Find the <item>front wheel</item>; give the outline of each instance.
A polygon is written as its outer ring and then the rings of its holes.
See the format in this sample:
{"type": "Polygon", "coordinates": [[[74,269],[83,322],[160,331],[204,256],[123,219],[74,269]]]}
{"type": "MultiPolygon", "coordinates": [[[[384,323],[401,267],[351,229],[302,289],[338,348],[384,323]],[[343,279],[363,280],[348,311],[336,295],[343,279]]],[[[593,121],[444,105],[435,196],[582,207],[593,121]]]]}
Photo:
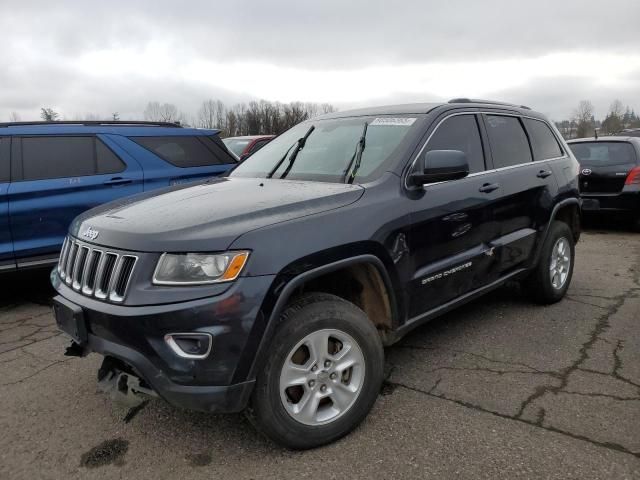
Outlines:
{"type": "Polygon", "coordinates": [[[257,379],[248,416],[258,428],[274,441],[289,448],[298,449],[313,448],[338,439],[355,428],[371,409],[377,397],[383,378],[384,357],[382,345],[377,331],[364,312],[354,305],[338,297],[322,293],[313,293],[304,296],[292,303],[283,314],[278,329],[271,342],[272,352],[257,379]]]}
{"type": "Polygon", "coordinates": [[[536,302],[547,304],[555,303],[563,298],[569,286],[573,274],[575,250],[572,231],[565,222],[554,221],[545,240],[537,266],[525,282],[527,290],[536,302]]]}

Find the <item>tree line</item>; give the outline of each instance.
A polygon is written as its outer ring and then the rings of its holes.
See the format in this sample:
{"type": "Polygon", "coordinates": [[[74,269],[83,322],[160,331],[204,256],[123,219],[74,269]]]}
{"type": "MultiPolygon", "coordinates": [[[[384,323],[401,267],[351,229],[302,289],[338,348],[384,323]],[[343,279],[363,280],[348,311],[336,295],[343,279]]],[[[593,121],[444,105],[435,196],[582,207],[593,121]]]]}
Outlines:
{"type": "Polygon", "coordinates": [[[621,101],[616,99],[612,102],[606,115],[603,120],[596,120],[594,115],[595,109],[592,103],[588,100],[582,100],[574,111],[571,119],[556,122],[556,125],[563,136],[567,139],[589,137],[593,136],[597,133],[599,135],[614,135],[619,133],[626,129],[640,128],[640,118],[630,106],[625,107],[621,101]]]}
{"type": "MultiPolygon", "coordinates": [[[[319,115],[336,111],[335,107],[329,103],[295,102],[285,103],[262,100],[236,104],[228,108],[221,100],[210,99],[203,102],[196,113],[190,116],[179,110],[177,106],[171,103],[163,103],[156,101],[149,101],[143,112],[142,118],[147,121],[180,123],[181,125],[220,130],[223,137],[244,135],[279,134],[301,122],[319,115]]],[[[56,121],[61,120],[61,115],[53,109],[48,107],[42,107],[40,114],[42,121],[56,121]]],[[[93,114],[88,114],[80,118],[65,118],[65,120],[100,121],[106,118],[93,114]]],[[[12,112],[10,122],[21,121],[18,113],[12,112]]],[[[108,120],[120,120],[120,115],[117,111],[109,116],[108,120]]]]}
{"type": "Polygon", "coordinates": [[[255,135],[262,134],[280,134],[298,123],[321,114],[333,112],[337,109],[333,105],[326,103],[320,104],[309,102],[292,102],[288,103],[272,102],[266,100],[252,101],[248,103],[241,103],[228,107],[220,100],[209,99],[203,102],[197,112],[196,116],[190,120],[180,113],[173,104],[159,104],[159,102],[149,102],[144,112],[144,120],[157,121],[179,121],[184,124],[188,124],[202,128],[217,129],[221,130],[223,136],[255,135]]]}
{"type": "MultiPolygon", "coordinates": [[[[279,134],[300,122],[319,115],[336,111],[335,107],[328,103],[294,102],[284,103],[262,100],[236,104],[228,108],[221,100],[210,99],[202,102],[196,114],[190,116],[180,111],[175,104],[149,101],[141,117],[145,120],[159,122],[178,122],[182,125],[221,130],[223,137],[230,136],[268,134],[279,134]]],[[[640,128],[640,118],[633,109],[625,105],[619,100],[613,100],[603,120],[596,120],[594,105],[588,100],[581,100],[569,119],[555,122],[562,135],[567,139],[593,136],[597,130],[599,135],[611,135],[619,133],[626,129],[640,128]]],[[[46,121],[56,121],[61,119],[61,115],[51,108],[42,107],[40,117],[46,121]]],[[[81,118],[70,117],[69,120],[105,120],[104,116],[88,114],[81,118]]],[[[10,122],[16,122],[21,120],[17,112],[11,112],[10,122]]],[[[109,115],[109,120],[121,120],[118,111],[109,115]]]]}

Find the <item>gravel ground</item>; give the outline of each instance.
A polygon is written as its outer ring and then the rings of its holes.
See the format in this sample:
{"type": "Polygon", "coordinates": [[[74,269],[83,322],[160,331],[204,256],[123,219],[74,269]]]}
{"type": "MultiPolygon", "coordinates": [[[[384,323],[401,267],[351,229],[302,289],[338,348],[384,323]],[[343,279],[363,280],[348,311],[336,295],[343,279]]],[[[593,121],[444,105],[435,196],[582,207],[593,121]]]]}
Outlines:
{"type": "Polygon", "coordinates": [[[577,248],[577,263],[571,288],[565,300],[547,308],[531,304],[517,286],[508,286],[407,335],[399,344],[386,350],[388,379],[370,416],[354,433],[332,445],[304,453],[283,450],[257,434],[241,415],[217,416],[181,411],[154,399],[135,411],[121,410],[96,390],[95,374],[101,360],[96,354],[81,360],[62,356],[67,340],[56,330],[50,308],[51,291],[45,271],[0,276],[0,478],[122,478],[151,479],[175,477],[204,478],[555,478],[640,478],[640,234],[592,229],[584,234],[577,248]]]}

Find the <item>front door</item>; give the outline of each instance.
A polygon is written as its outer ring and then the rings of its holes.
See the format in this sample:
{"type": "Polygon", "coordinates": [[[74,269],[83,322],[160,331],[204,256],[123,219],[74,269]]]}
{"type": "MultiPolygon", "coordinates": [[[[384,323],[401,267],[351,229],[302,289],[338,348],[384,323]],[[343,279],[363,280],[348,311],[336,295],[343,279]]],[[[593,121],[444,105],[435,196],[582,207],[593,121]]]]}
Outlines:
{"type": "Polygon", "coordinates": [[[12,140],[12,162],[18,162],[17,181],[12,181],[9,191],[9,206],[15,255],[19,266],[22,261],[32,262],[35,257],[46,259],[56,257],[72,220],[81,213],[93,207],[143,190],[143,175],[140,167],[132,162],[127,163],[121,159],[96,136],[63,136],[44,135],[18,138],[12,140]]]}
{"type": "MultiPolygon", "coordinates": [[[[409,318],[418,317],[466,293],[491,282],[494,260],[490,242],[499,235],[499,228],[495,221],[493,210],[502,188],[498,173],[490,171],[486,163],[477,115],[469,113],[452,115],[437,126],[420,155],[432,150],[457,150],[465,152],[470,166],[470,175],[463,179],[427,185],[408,201],[413,202],[409,245],[413,266],[413,277],[407,289],[410,297],[409,318]]],[[[417,164],[421,164],[419,157],[417,164]]]]}

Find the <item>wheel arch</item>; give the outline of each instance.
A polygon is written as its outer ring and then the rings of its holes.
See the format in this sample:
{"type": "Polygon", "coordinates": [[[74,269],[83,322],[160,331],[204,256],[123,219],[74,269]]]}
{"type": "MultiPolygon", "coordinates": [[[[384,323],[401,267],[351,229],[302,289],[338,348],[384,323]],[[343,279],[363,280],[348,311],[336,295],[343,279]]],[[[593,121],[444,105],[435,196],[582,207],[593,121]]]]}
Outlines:
{"type": "Polygon", "coordinates": [[[534,262],[531,265],[537,265],[542,251],[542,247],[548,236],[551,225],[554,221],[559,220],[567,223],[573,234],[574,243],[577,243],[580,237],[581,202],[579,198],[571,197],[558,202],[553,209],[548,222],[545,226],[536,250],[534,262]]]}
{"type": "MultiPolygon", "coordinates": [[[[259,365],[263,364],[271,340],[277,327],[279,318],[289,302],[306,285],[316,286],[318,280],[331,278],[331,276],[343,272],[368,272],[373,275],[372,282],[380,281],[379,288],[383,288],[387,298],[386,304],[388,309],[388,322],[380,322],[376,323],[375,319],[371,319],[381,335],[381,340],[385,343],[385,333],[397,328],[401,313],[398,302],[398,291],[386,266],[380,257],[372,253],[365,253],[348,257],[310,268],[294,275],[282,273],[278,277],[285,277],[284,281],[275,279],[271,294],[272,299],[266,298],[263,310],[265,326],[260,337],[257,341],[257,348],[247,375],[246,379],[255,379],[259,365]]],[[[338,293],[332,292],[343,298],[350,299],[338,293]]],[[[328,292],[325,288],[318,290],[328,292]]]]}

